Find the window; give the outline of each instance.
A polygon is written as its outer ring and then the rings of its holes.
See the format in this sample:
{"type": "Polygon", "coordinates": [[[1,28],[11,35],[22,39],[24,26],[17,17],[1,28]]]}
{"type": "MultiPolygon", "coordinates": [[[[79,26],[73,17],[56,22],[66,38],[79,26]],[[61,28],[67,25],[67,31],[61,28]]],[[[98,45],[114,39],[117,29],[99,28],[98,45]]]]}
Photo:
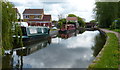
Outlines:
{"type": "Polygon", "coordinates": [[[35,18],[39,18],[41,17],[37,15],[35,16],[33,17],[35,18]]]}
{"type": "Polygon", "coordinates": [[[41,33],[42,33],[42,29],[41,28],[37,28],[38,34],[41,33]]]}
{"type": "Polygon", "coordinates": [[[48,29],[46,28],[44,28],[44,33],[48,33],[48,29]]]}
{"type": "Polygon", "coordinates": [[[22,36],[27,36],[26,28],[25,27],[21,27],[22,32],[22,36]]]}
{"type": "Polygon", "coordinates": [[[35,28],[30,28],[29,31],[30,29],[30,34],[36,34],[37,33],[37,29],[35,28]]]}
{"type": "Polygon", "coordinates": [[[29,18],[29,15],[26,15],[26,18],[29,18]]]}

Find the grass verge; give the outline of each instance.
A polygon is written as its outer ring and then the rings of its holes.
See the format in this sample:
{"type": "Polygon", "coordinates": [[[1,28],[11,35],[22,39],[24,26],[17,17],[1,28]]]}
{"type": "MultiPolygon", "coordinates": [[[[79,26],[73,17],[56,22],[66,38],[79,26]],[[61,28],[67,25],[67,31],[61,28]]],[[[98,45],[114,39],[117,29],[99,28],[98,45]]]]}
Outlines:
{"type": "Polygon", "coordinates": [[[116,29],[104,28],[112,31],[119,32],[120,34],[120,29],[116,29]]]}
{"type": "Polygon", "coordinates": [[[120,53],[118,49],[119,49],[119,45],[118,40],[115,34],[111,33],[107,33],[108,38],[107,41],[106,45],[104,46],[104,50],[102,51],[100,55],[99,60],[95,61],[95,63],[90,65],[89,67],[90,69],[93,68],[118,68],[119,63],[119,59],[120,53]]]}
{"type": "Polygon", "coordinates": [[[120,29],[115,29],[112,31],[119,32],[120,34],[120,29]]]}

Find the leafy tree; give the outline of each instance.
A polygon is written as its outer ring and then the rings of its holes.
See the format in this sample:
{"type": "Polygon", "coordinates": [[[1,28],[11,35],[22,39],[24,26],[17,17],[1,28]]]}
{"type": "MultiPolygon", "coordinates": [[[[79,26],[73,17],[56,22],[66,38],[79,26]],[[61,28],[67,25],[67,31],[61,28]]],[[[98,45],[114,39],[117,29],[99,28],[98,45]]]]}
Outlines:
{"type": "MultiPolygon", "coordinates": [[[[20,28],[20,27],[17,26],[15,29],[15,31],[12,30],[14,26],[18,25],[14,22],[17,21],[17,18],[15,10],[13,9],[14,5],[7,1],[3,1],[5,2],[2,2],[2,45],[4,49],[12,49],[13,45],[13,41],[14,43],[13,38],[13,34],[18,34],[19,31],[20,33],[20,35],[22,34],[22,32],[20,28]]],[[[15,38],[19,40],[19,43],[21,43],[21,47],[22,45],[22,41],[21,35],[20,38],[20,39],[17,37],[19,36],[15,36],[18,38],[15,38]]]]}
{"type": "Polygon", "coordinates": [[[118,3],[118,18],[120,18],[120,0],[118,3]]]}
{"type": "Polygon", "coordinates": [[[120,29],[120,18],[119,18],[115,20],[110,27],[112,29],[120,29]]]}
{"type": "Polygon", "coordinates": [[[64,24],[66,24],[66,20],[67,19],[63,18],[58,21],[64,24]]]}
{"type": "Polygon", "coordinates": [[[96,19],[98,22],[100,27],[107,27],[107,28],[111,25],[115,18],[116,19],[118,16],[118,2],[96,2],[96,9],[95,7],[94,11],[96,14],[96,19]]]}
{"type": "Polygon", "coordinates": [[[61,29],[63,25],[62,21],[61,23],[60,21],[57,26],[57,27],[61,29]]]}
{"type": "Polygon", "coordinates": [[[94,20],[91,20],[90,23],[96,23],[98,21],[94,20]]]}
{"type": "Polygon", "coordinates": [[[68,17],[78,17],[74,14],[69,14],[68,17]]]}
{"type": "Polygon", "coordinates": [[[84,27],[85,25],[85,21],[81,18],[79,16],[77,17],[78,19],[79,26],[84,27]]]}

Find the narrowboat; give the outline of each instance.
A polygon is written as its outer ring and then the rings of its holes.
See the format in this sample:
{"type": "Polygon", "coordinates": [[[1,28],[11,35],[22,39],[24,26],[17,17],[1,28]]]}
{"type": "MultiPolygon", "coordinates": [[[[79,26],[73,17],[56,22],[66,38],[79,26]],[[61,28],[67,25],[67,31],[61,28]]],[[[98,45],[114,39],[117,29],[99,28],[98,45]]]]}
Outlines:
{"type": "Polygon", "coordinates": [[[59,33],[68,33],[76,31],[74,30],[76,29],[74,24],[65,24],[59,31],[59,33]]]}
{"type": "MultiPolygon", "coordinates": [[[[28,45],[41,41],[39,40],[44,40],[45,38],[49,38],[49,33],[50,29],[48,27],[38,26],[20,26],[22,31],[22,37],[23,45],[26,46],[24,45],[28,45]]],[[[15,38],[17,36],[14,35],[13,37],[15,38]]],[[[20,36],[17,37],[20,38],[20,36]]]]}

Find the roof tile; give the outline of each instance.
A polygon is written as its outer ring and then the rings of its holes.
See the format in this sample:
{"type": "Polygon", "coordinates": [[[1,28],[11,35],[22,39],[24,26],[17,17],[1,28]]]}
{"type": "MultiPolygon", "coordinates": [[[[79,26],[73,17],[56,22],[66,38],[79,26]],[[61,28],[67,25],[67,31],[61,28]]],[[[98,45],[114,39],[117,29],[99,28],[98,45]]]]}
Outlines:
{"type": "Polygon", "coordinates": [[[44,12],[44,10],[42,9],[25,9],[23,13],[24,14],[43,14],[44,12]]]}

